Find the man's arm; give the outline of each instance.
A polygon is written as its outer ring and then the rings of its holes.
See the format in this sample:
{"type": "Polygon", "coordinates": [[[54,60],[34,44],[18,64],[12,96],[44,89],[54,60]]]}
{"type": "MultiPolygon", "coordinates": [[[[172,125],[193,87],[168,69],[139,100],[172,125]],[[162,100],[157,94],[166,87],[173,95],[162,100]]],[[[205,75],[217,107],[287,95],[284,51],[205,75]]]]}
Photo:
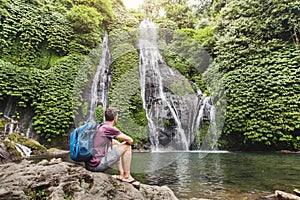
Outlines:
{"type": "Polygon", "coordinates": [[[117,136],[115,137],[125,142],[130,145],[133,143],[133,139],[127,135],[123,133],[122,133],[117,136]]]}

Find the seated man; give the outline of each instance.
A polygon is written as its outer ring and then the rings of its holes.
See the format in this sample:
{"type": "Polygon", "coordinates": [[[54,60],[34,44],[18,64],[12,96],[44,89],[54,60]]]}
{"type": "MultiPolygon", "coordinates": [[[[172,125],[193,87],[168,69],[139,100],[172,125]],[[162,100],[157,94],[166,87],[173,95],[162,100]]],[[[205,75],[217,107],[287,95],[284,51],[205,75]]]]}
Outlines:
{"type": "Polygon", "coordinates": [[[117,122],[118,114],[116,108],[112,107],[108,107],[105,112],[105,122],[98,130],[95,136],[94,141],[94,146],[96,150],[95,154],[86,164],[86,168],[91,171],[98,171],[103,172],[114,164],[116,164],[119,174],[116,179],[130,183],[139,189],[140,183],[134,179],[131,175],[130,170],[132,155],[131,144],[133,143],[133,139],[119,130],[113,125],[117,122]],[[113,149],[107,148],[107,137],[109,139],[108,143],[112,143],[113,149]],[[117,138],[122,141],[121,143],[113,138],[117,138]]]}

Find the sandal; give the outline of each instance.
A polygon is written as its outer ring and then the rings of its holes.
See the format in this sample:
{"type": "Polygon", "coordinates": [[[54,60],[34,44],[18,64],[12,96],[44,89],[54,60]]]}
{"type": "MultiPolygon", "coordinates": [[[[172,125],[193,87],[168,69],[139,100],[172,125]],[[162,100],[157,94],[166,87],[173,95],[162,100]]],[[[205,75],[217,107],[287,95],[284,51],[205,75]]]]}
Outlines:
{"type": "Polygon", "coordinates": [[[134,179],[130,181],[128,181],[122,180],[122,181],[130,184],[134,187],[139,190],[140,188],[140,183],[134,179]]]}
{"type": "Polygon", "coordinates": [[[122,180],[119,175],[112,175],[112,177],[120,181],[122,181],[122,180]]]}

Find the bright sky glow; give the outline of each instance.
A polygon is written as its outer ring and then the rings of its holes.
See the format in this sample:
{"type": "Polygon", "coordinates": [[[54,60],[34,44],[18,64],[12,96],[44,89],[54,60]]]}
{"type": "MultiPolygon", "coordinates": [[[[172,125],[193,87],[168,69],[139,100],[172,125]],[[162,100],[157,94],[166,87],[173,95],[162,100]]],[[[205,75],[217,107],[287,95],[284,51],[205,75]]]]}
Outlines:
{"type": "Polygon", "coordinates": [[[127,9],[137,9],[139,6],[140,5],[143,3],[143,0],[123,0],[124,4],[125,5],[127,9]]]}

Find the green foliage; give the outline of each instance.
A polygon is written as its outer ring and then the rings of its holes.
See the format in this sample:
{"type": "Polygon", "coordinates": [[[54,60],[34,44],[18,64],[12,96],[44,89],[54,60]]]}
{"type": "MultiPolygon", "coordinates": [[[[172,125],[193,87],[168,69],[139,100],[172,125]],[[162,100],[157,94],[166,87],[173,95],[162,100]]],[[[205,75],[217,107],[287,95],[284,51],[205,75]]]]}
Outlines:
{"type": "Polygon", "coordinates": [[[81,108],[81,113],[83,118],[86,118],[88,113],[88,102],[84,102],[81,108]]]}
{"type": "Polygon", "coordinates": [[[164,7],[164,8],[166,12],[166,17],[177,23],[179,29],[184,28],[194,28],[195,18],[195,16],[192,11],[190,7],[188,6],[187,1],[183,1],[183,2],[172,4],[166,4],[164,7]]]}
{"type": "Polygon", "coordinates": [[[210,57],[201,45],[196,41],[187,35],[193,36],[197,32],[190,29],[181,29],[174,32],[172,39],[166,46],[160,48],[164,50],[161,52],[165,60],[170,67],[177,70],[189,80],[193,81],[203,92],[208,92],[201,74],[206,70],[210,62],[210,57]]]}
{"type": "Polygon", "coordinates": [[[55,61],[57,57],[65,56],[70,53],[80,53],[87,54],[91,49],[96,47],[101,41],[101,36],[104,32],[103,23],[113,19],[111,2],[109,0],[101,1],[81,1],[76,3],[69,1],[31,1],[10,0],[3,2],[0,11],[1,15],[0,26],[0,58],[18,66],[27,67],[32,67],[44,69],[48,69],[53,63],[53,58],[55,61]]]}
{"type": "Polygon", "coordinates": [[[65,135],[73,120],[73,114],[71,108],[72,99],[71,96],[73,88],[73,80],[76,75],[77,71],[75,70],[82,58],[71,55],[75,58],[64,59],[60,60],[56,66],[47,71],[43,71],[33,68],[33,69],[17,67],[8,63],[0,61],[1,97],[10,96],[18,98],[18,106],[24,107],[29,106],[33,106],[35,109],[34,125],[37,133],[48,138],[54,137],[57,135],[65,135]],[[66,66],[63,63],[65,62],[66,66]]]}
{"type": "MultiPolygon", "coordinates": [[[[31,1],[9,0],[5,1],[1,0],[0,13],[0,100],[12,98],[16,101],[18,107],[32,107],[35,113],[33,121],[34,130],[41,136],[49,141],[58,136],[65,136],[73,124],[73,114],[72,105],[77,106],[79,99],[72,99],[74,88],[82,87],[87,83],[86,76],[80,77],[77,76],[78,70],[85,57],[78,54],[88,54],[91,49],[97,47],[101,42],[101,36],[104,32],[103,23],[112,20],[113,16],[111,4],[110,0],[100,1],[77,1],[67,0],[49,1],[39,0],[31,1]],[[74,85],[75,78],[81,81],[81,84],[74,85]]],[[[84,64],[91,65],[95,64],[90,62],[84,64]]]]}
{"type": "Polygon", "coordinates": [[[99,122],[103,122],[104,116],[104,110],[102,106],[100,104],[98,107],[97,105],[96,112],[96,121],[99,122]]]}
{"type": "Polygon", "coordinates": [[[49,70],[48,70],[43,79],[40,83],[40,87],[39,94],[37,98],[37,101],[33,103],[35,109],[35,113],[33,125],[34,125],[34,129],[38,134],[51,141],[51,138],[54,138],[58,136],[66,136],[67,131],[73,123],[73,119],[74,117],[72,107],[72,96],[74,88],[74,80],[77,76],[78,68],[83,61],[86,57],[85,56],[71,55],[61,59],[49,70]]]}
{"type": "Polygon", "coordinates": [[[36,67],[44,68],[49,66],[49,62],[45,62],[45,60],[50,60],[53,54],[64,55],[68,52],[68,47],[72,33],[72,29],[64,17],[66,10],[58,5],[54,5],[53,2],[45,2],[27,3],[18,0],[14,1],[9,0],[9,3],[2,7],[0,29],[0,45],[1,47],[0,52],[1,58],[19,66],[36,67]],[[43,52],[48,52],[48,56],[43,52]]]}
{"type": "MultiPolygon", "coordinates": [[[[136,11],[130,11],[130,13],[127,11],[125,7],[121,1],[114,1],[113,5],[112,5],[114,13],[114,20],[109,24],[108,25],[108,32],[109,30],[111,36],[114,36],[112,35],[126,32],[133,30],[135,30],[138,28],[138,24],[145,18],[145,15],[143,13],[136,11]]],[[[115,41],[110,40],[113,42],[115,41]]]]}
{"type": "MultiPolygon", "coordinates": [[[[138,68],[139,64],[138,61],[139,61],[137,52],[134,47],[129,44],[123,44],[120,48],[125,53],[121,55],[118,53],[111,52],[115,55],[118,55],[112,65],[113,80],[109,96],[110,98],[110,105],[117,107],[119,113],[118,124],[118,128],[123,132],[133,137],[135,142],[140,141],[147,142],[147,121],[145,112],[143,108],[143,104],[142,99],[140,93],[140,86],[138,68]]],[[[115,50],[119,51],[120,49],[115,50]]]]}
{"type": "Polygon", "coordinates": [[[78,33],[89,33],[99,28],[104,17],[99,13],[98,13],[96,9],[88,6],[80,5],[79,6],[75,6],[70,9],[67,14],[67,18],[72,24],[73,29],[78,33]]]}
{"type": "Polygon", "coordinates": [[[186,35],[187,36],[190,38],[194,37],[195,33],[196,35],[196,30],[191,28],[184,28],[176,30],[177,33],[186,35]]]}
{"type": "Polygon", "coordinates": [[[48,199],[49,193],[48,195],[47,187],[45,186],[41,186],[39,187],[31,188],[31,187],[26,190],[25,192],[27,196],[28,196],[30,200],[34,200],[38,199],[40,200],[44,200],[48,199]]]}
{"type": "Polygon", "coordinates": [[[162,20],[171,21],[176,24],[176,27],[180,29],[183,28],[193,28],[196,19],[191,7],[188,5],[188,1],[186,0],[144,0],[142,6],[141,4],[140,9],[144,14],[145,12],[146,16],[152,19],[156,19],[153,21],[164,19],[162,20]]]}
{"type": "Polygon", "coordinates": [[[274,0],[266,2],[262,2],[257,0],[253,0],[249,2],[239,1],[231,1],[221,12],[221,18],[219,21],[218,29],[224,31],[228,31],[227,35],[240,37],[241,36],[245,36],[253,39],[265,41],[277,39],[290,42],[294,42],[296,38],[299,38],[299,3],[300,2],[288,0],[284,1],[278,0],[274,0]]]}
{"type": "Polygon", "coordinates": [[[143,107],[143,101],[140,93],[137,90],[137,93],[135,93],[130,97],[129,102],[130,100],[129,109],[130,115],[131,117],[134,121],[136,123],[140,126],[144,126],[145,127],[147,126],[147,122],[146,113],[143,107]]]}
{"type": "Polygon", "coordinates": [[[193,38],[202,46],[206,47],[210,45],[213,41],[213,36],[214,32],[212,26],[204,26],[206,27],[197,30],[196,34],[194,34],[193,38]]]}
{"type": "Polygon", "coordinates": [[[2,60],[0,60],[0,101],[5,97],[11,96],[18,99],[18,106],[25,107],[30,104],[34,102],[37,98],[39,89],[39,84],[43,78],[44,72],[34,68],[32,69],[27,68],[23,67],[18,67],[2,60]]]}
{"type": "Polygon", "coordinates": [[[208,121],[204,121],[201,127],[201,129],[195,132],[195,142],[196,146],[200,147],[202,144],[202,143],[206,138],[206,136],[207,138],[209,134],[208,133],[210,125],[208,121]]]}
{"type": "Polygon", "coordinates": [[[239,1],[233,1],[222,9],[217,28],[217,39],[214,51],[215,57],[214,63],[218,69],[222,72],[226,84],[227,108],[226,121],[224,132],[231,141],[229,143],[236,145],[240,140],[245,143],[244,148],[259,144],[269,146],[280,149],[285,148],[293,149],[300,147],[300,109],[299,89],[300,87],[300,73],[299,69],[300,63],[300,51],[296,42],[296,38],[299,38],[299,31],[295,33],[296,23],[300,16],[300,3],[291,0],[283,1],[275,0],[265,2],[254,0],[249,2],[239,1]]]}
{"type": "MultiPolygon", "coordinates": [[[[159,41],[161,51],[168,65],[177,70],[200,87],[203,92],[211,94],[216,100],[223,95],[219,89],[221,80],[225,81],[227,106],[226,121],[222,143],[230,147],[240,147],[237,143],[244,143],[243,148],[259,145],[271,146],[273,148],[300,148],[300,106],[299,37],[300,2],[291,0],[250,1],[226,0],[216,0],[212,5],[205,3],[194,10],[186,4],[186,0],[163,0],[161,1],[146,1],[145,5],[160,28],[160,37],[165,41],[159,41]],[[162,6],[167,14],[158,18],[158,12],[162,6]],[[207,51],[213,54],[214,63],[206,70],[211,61],[207,51]],[[217,76],[220,71],[223,77],[217,76]]],[[[147,121],[140,94],[139,78],[137,69],[139,58],[135,47],[138,35],[136,30],[140,21],[145,18],[145,14],[138,11],[127,12],[121,1],[103,0],[34,0],[30,1],[12,0],[0,0],[0,100],[13,98],[19,108],[32,107],[35,112],[33,125],[36,132],[48,140],[65,135],[73,124],[74,114],[87,115],[87,102],[82,102],[82,89],[87,85],[90,71],[98,63],[90,62],[83,63],[91,67],[89,72],[78,72],[80,66],[85,58],[78,54],[87,54],[100,44],[105,24],[110,32],[113,60],[112,69],[113,79],[110,95],[110,105],[117,107],[120,111],[119,126],[122,131],[134,137],[135,141],[147,141],[147,121]]],[[[178,94],[185,92],[178,84],[171,84],[171,91],[178,94]]],[[[98,107],[96,111],[97,118],[101,119],[103,115],[102,107],[98,107]]],[[[219,109],[218,112],[225,115],[225,111],[219,109]]],[[[201,141],[201,133],[196,138],[201,141]]],[[[170,121],[165,125],[171,125],[170,121]]]]}
{"type": "Polygon", "coordinates": [[[95,8],[84,5],[79,5],[73,7],[67,12],[66,17],[71,23],[71,25],[75,32],[72,42],[70,44],[70,52],[75,53],[82,53],[87,54],[93,48],[97,47],[101,42],[101,36],[104,32],[102,25],[103,19],[104,21],[105,16],[98,12],[95,8]]]}
{"type": "Polygon", "coordinates": [[[172,93],[177,95],[182,96],[186,94],[190,94],[194,93],[194,91],[192,87],[191,87],[189,82],[188,81],[188,80],[183,81],[185,82],[177,82],[171,83],[170,88],[170,89],[172,93]]]}
{"type": "Polygon", "coordinates": [[[73,0],[76,6],[77,5],[83,5],[87,6],[91,8],[95,8],[97,11],[103,15],[102,20],[107,23],[112,21],[114,17],[112,6],[112,1],[110,0],[73,0]]]}
{"type": "Polygon", "coordinates": [[[112,52],[113,58],[112,68],[113,80],[112,85],[112,89],[114,89],[115,85],[119,83],[120,79],[124,77],[122,76],[128,71],[139,66],[139,58],[135,48],[132,45],[128,44],[121,44],[117,45],[116,45],[112,52]]]}

